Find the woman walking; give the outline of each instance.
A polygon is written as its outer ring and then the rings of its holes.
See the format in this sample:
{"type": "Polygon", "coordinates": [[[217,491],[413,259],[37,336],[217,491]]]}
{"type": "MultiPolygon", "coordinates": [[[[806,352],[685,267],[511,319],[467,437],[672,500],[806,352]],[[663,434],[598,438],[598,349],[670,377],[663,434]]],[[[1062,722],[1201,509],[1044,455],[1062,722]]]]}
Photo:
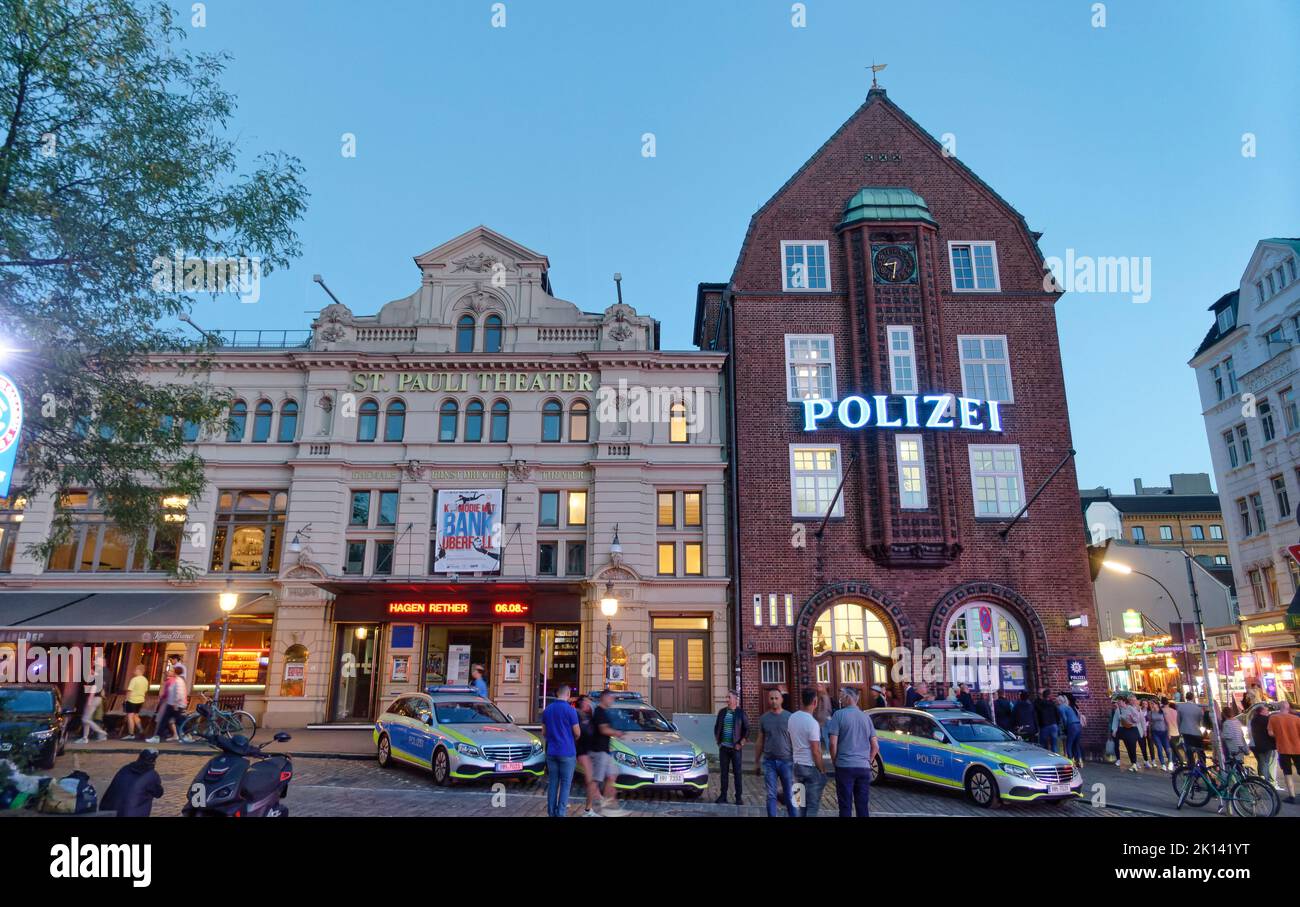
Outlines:
{"type": "Polygon", "coordinates": [[[1169,771],[1171,766],[1169,731],[1166,715],[1163,707],[1157,701],[1149,701],[1147,705],[1148,713],[1148,724],[1151,741],[1159,768],[1164,771],[1169,771]]]}
{"type": "MultiPolygon", "coordinates": [[[[1142,740],[1140,729],[1143,718],[1135,696],[1130,695],[1127,701],[1120,704],[1116,711],[1118,723],[1118,737],[1123,743],[1129,757],[1130,763],[1129,771],[1134,772],[1140,771],[1142,766],[1138,759],[1138,744],[1142,740]]],[[[1120,762],[1117,758],[1116,767],[1122,767],[1120,762]]]]}

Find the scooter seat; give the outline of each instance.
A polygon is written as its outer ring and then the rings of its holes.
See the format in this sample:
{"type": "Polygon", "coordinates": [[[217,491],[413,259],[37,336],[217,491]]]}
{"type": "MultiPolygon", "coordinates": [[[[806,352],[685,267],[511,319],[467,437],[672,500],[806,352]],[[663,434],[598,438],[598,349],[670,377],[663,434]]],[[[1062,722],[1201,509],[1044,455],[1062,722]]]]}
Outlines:
{"type": "Polygon", "coordinates": [[[251,767],[245,777],[243,788],[247,799],[251,801],[259,800],[272,793],[281,783],[279,779],[280,773],[279,760],[266,760],[256,764],[251,767]]]}

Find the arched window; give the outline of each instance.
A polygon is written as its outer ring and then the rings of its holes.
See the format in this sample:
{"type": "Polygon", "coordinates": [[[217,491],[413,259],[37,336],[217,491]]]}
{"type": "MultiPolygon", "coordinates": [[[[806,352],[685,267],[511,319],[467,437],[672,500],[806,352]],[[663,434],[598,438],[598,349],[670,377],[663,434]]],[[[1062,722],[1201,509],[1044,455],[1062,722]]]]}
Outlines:
{"type": "Polygon", "coordinates": [[[954,681],[971,683],[982,689],[991,689],[999,686],[1009,690],[1027,690],[1028,645],[1024,632],[1018,620],[1003,608],[986,602],[975,602],[958,609],[949,620],[946,637],[949,672],[954,681]]]}
{"type": "Polygon", "coordinates": [[[490,442],[502,443],[507,441],[509,428],[509,404],[503,400],[499,400],[492,405],[490,436],[490,442]]]}
{"type": "Polygon", "coordinates": [[[386,410],[384,430],[384,442],[399,442],[403,440],[405,423],[406,409],[404,402],[396,399],[389,402],[386,410]]]}
{"type": "Polygon", "coordinates": [[[542,442],[561,442],[562,404],[557,400],[549,400],[543,405],[542,414],[542,442]]]}
{"type": "Polygon", "coordinates": [[[268,442],[270,436],[273,414],[273,406],[269,400],[262,400],[257,403],[255,408],[252,441],[256,443],[268,442]]]}
{"type": "Polygon", "coordinates": [[[228,425],[227,442],[242,442],[245,433],[247,418],[247,407],[244,401],[238,400],[232,404],[228,425]]]}
{"type": "Polygon", "coordinates": [[[461,353],[474,352],[475,321],[473,316],[467,314],[460,317],[458,321],[456,336],[456,352],[461,353]]]}
{"type": "Polygon", "coordinates": [[[841,602],[822,613],[814,625],[812,648],[814,657],[829,652],[854,652],[871,651],[884,656],[889,656],[891,649],[889,632],[883,621],[869,608],[862,604],[854,602],[841,602]]]}
{"type": "Polygon", "coordinates": [[[684,443],[688,442],[687,423],[687,408],[684,402],[675,402],[670,405],[669,424],[670,443],[684,443]]]}
{"type": "Polygon", "coordinates": [[[574,442],[585,442],[589,440],[589,404],[584,400],[576,400],[571,404],[569,424],[569,441],[574,442]]]}
{"type": "Polygon", "coordinates": [[[298,404],[291,399],[283,402],[281,406],[277,442],[288,443],[295,441],[298,418],[298,404]]]}
{"type": "Polygon", "coordinates": [[[501,351],[502,345],[503,323],[500,316],[493,314],[484,319],[484,351],[490,353],[497,353],[501,351]]]}
{"type": "Polygon", "coordinates": [[[377,435],[379,414],[379,405],[375,400],[369,399],[362,402],[358,411],[358,428],[357,441],[370,442],[375,441],[377,435]]]}
{"type": "Polygon", "coordinates": [[[441,404],[439,419],[439,428],[438,441],[443,442],[452,442],[456,441],[458,414],[458,406],[456,400],[448,399],[441,404]]]}
{"type": "Polygon", "coordinates": [[[483,433],[484,411],[484,404],[478,400],[471,400],[467,406],[465,416],[465,442],[481,442],[483,433]]]}

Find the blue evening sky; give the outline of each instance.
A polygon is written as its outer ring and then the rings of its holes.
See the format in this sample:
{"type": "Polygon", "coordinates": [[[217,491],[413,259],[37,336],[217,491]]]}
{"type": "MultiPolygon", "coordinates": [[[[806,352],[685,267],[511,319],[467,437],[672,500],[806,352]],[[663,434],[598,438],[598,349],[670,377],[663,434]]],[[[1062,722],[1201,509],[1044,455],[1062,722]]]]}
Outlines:
{"type": "MultiPolygon", "coordinates": [[[[278,149],[301,158],[312,197],[301,231],[305,255],[288,270],[265,279],[260,303],[243,306],[230,296],[201,302],[193,314],[204,328],[303,328],[328,300],[310,278],[317,271],[352,310],[366,315],[419,286],[413,257],[481,222],[550,257],[556,294],[592,311],[613,302],[612,273],[621,270],[626,301],[661,320],[664,348],[689,348],[696,283],[729,278],[749,217],[862,102],[873,58],[889,67],[880,77],[891,98],[934,135],[955,134],[958,156],[1023,213],[1048,255],[1135,256],[1151,259],[1151,299],[1135,305],[1126,294],[1069,293],[1057,306],[1080,483],[1130,491],[1132,477],[1162,484],[1168,473],[1211,469],[1189,357],[1210,324],[1206,306],[1237,283],[1258,237],[1300,235],[1300,120],[1295,115],[1300,53],[1300,2],[1110,0],[1105,28],[1093,28],[1092,0],[936,3],[806,0],[807,27],[793,28],[787,0],[606,0],[505,0],[506,28],[493,28],[491,0],[400,2],[208,0],[206,28],[189,28],[188,47],[232,54],[226,85],[241,99],[233,126],[247,150],[278,149]],[[342,133],[356,135],[356,158],[340,154],[342,133]],[[641,135],[655,133],[657,157],[643,158],[641,135]],[[1240,153],[1245,132],[1256,135],[1257,157],[1240,153]]],[[[176,3],[187,25],[191,3],[176,3]]]]}

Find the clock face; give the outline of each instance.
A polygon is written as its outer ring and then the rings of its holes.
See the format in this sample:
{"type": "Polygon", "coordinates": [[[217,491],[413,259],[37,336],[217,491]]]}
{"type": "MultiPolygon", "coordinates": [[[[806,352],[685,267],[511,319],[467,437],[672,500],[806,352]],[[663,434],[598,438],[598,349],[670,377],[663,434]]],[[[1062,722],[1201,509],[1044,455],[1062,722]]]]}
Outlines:
{"type": "Polygon", "coordinates": [[[886,283],[898,283],[911,282],[915,274],[916,261],[914,255],[909,247],[897,244],[889,244],[876,248],[873,257],[873,269],[878,281],[886,283]]]}

